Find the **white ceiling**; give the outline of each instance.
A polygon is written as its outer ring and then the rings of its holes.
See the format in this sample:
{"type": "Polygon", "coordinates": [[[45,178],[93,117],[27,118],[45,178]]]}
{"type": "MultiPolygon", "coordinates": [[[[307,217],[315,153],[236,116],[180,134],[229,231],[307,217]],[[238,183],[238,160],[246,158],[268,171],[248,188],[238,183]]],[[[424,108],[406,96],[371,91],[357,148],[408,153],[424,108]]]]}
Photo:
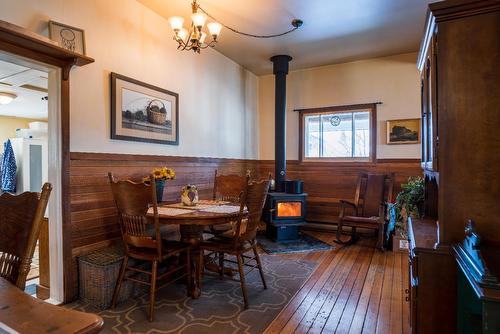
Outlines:
{"type": "MultiPolygon", "coordinates": [[[[216,49],[220,52],[258,75],[272,73],[272,65],[268,59],[274,54],[288,54],[294,58],[290,65],[292,69],[305,68],[402,53],[417,51],[423,31],[427,4],[436,0],[198,0],[199,5],[223,23],[238,30],[255,34],[264,34],[279,33],[289,29],[293,18],[303,19],[304,24],[299,30],[285,36],[271,39],[255,39],[239,35],[223,28],[216,49]]],[[[137,0],[165,18],[176,15],[185,17],[185,26],[191,22],[189,18],[191,13],[190,0],[137,0]]]]}
{"type": "Polygon", "coordinates": [[[5,92],[14,93],[18,96],[10,104],[4,105],[0,105],[0,116],[6,116],[24,118],[43,119],[47,119],[48,115],[48,110],[47,101],[41,99],[47,95],[48,79],[48,74],[42,71],[37,70],[0,60],[0,92],[5,92]]]}

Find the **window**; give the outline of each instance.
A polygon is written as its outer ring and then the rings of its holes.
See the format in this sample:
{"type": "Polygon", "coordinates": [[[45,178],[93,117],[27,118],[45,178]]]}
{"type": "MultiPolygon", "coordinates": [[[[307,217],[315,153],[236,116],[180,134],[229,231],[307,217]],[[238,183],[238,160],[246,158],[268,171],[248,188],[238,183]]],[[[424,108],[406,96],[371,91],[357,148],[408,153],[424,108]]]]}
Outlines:
{"type": "Polygon", "coordinates": [[[301,138],[300,143],[301,158],[305,161],[371,161],[375,158],[376,125],[376,104],[370,104],[368,105],[358,105],[322,108],[299,110],[300,114],[300,130],[301,138]]]}

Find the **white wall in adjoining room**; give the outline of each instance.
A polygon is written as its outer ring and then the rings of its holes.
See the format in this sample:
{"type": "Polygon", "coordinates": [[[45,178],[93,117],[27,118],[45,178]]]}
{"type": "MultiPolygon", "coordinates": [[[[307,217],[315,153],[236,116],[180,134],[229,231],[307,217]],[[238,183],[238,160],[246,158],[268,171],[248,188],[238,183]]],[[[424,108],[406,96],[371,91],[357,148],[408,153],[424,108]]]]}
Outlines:
{"type": "Polygon", "coordinates": [[[52,20],[85,29],[86,54],[95,59],[95,63],[80,68],[76,67],[72,70],[70,91],[71,115],[71,152],[92,152],[236,158],[258,159],[258,77],[214,50],[203,50],[200,55],[185,51],[177,51],[170,27],[166,20],[134,0],[81,1],[77,0],[0,0],[0,19],[4,20],[47,36],[47,21],[52,20]],[[179,113],[180,136],[178,146],[114,140],[110,140],[110,76],[111,71],[178,93],[180,102],[179,113]]]}
{"type": "MultiPolygon", "coordinates": [[[[325,66],[290,72],[287,78],[287,159],[292,160],[298,159],[299,127],[299,115],[294,109],[356,104],[363,103],[382,102],[377,109],[377,159],[420,158],[420,145],[386,145],[386,119],[420,118],[420,83],[419,74],[416,67],[416,52],[347,63],[325,66]]],[[[274,159],[274,75],[259,76],[259,159],[274,159]]]]}

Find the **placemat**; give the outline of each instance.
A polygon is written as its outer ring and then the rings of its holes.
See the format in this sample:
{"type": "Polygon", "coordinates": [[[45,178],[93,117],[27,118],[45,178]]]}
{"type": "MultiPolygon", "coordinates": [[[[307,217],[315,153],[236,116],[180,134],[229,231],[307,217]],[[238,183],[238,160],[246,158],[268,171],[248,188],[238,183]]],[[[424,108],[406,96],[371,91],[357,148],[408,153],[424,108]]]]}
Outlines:
{"type": "Polygon", "coordinates": [[[239,206],[229,205],[223,205],[219,206],[215,206],[209,207],[205,209],[201,210],[201,211],[213,213],[234,213],[239,212],[240,208],[239,206]]]}
{"type": "MultiPolygon", "coordinates": [[[[158,214],[163,215],[171,216],[175,216],[184,214],[188,213],[192,213],[192,210],[167,207],[161,206],[163,207],[158,207],[158,214]]],[[[148,209],[148,214],[153,214],[154,212],[153,207],[152,207],[148,209]]]]}

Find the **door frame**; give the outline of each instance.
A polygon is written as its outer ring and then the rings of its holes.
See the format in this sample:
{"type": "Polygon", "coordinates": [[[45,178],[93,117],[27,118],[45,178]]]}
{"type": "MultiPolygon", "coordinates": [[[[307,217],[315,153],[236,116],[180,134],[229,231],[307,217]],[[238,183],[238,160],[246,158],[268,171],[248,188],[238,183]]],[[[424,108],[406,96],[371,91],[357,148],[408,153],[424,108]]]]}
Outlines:
{"type": "MultiPolygon", "coordinates": [[[[49,106],[49,112],[57,112],[59,131],[57,141],[58,145],[60,185],[60,191],[57,192],[60,209],[60,226],[49,227],[49,234],[55,233],[56,238],[54,242],[57,259],[56,266],[57,273],[54,278],[56,286],[54,296],[51,288],[51,298],[54,297],[52,302],[69,302],[77,295],[76,287],[77,275],[72,254],[72,245],[70,191],[70,71],[73,66],[83,66],[95,62],[92,58],[69,51],[61,47],[55,42],[46,37],[5,21],[0,21],[0,51],[24,58],[35,63],[41,63],[56,69],[49,76],[49,84],[56,82],[59,99],[52,100],[49,106]],[[60,253],[62,249],[62,257],[60,253]]],[[[50,247],[52,252],[52,242],[50,247]]],[[[51,285],[53,279],[51,275],[51,285]]]]}

